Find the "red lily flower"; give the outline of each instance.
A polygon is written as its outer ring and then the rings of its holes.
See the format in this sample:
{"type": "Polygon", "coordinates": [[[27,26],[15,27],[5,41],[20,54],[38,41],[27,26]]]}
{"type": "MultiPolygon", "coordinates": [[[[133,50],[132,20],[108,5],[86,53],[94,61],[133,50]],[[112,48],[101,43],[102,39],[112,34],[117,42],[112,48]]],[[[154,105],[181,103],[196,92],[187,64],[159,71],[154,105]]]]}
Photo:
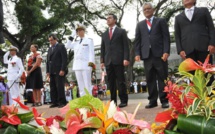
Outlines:
{"type": "Polygon", "coordinates": [[[204,63],[199,62],[199,64],[195,62],[195,61],[190,58],[187,59],[182,62],[179,67],[179,71],[193,71],[199,69],[205,72],[205,73],[214,72],[215,72],[215,67],[209,64],[208,64],[210,56],[209,53],[207,57],[208,58],[206,58],[204,63]]]}
{"type": "Polygon", "coordinates": [[[3,115],[0,119],[0,120],[13,125],[17,125],[21,124],[21,120],[17,117],[19,116],[16,116],[17,112],[18,112],[18,108],[14,107],[14,105],[8,106],[9,105],[5,105],[1,106],[2,113],[3,115]]]}
{"type": "Polygon", "coordinates": [[[57,116],[52,117],[54,116],[52,116],[48,118],[46,118],[46,126],[51,126],[53,123],[54,118],[55,120],[61,122],[65,119],[62,117],[57,115],[57,116]]]}
{"type": "Polygon", "coordinates": [[[114,131],[113,134],[132,134],[132,132],[128,129],[121,129],[114,131]]]}
{"type": "Polygon", "coordinates": [[[33,112],[35,121],[39,124],[37,125],[44,125],[44,123],[40,120],[44,119],[41,117],[41,114],[38,114],[37,110],[34,108],[33,107],[32,112],[33,112]]]}
{"type": "Polygon", "coordinates": [[[17,102],[20,106],[22,108],[26,110],[29,110],[29,107],[28,107],[21,102],[20,101],[20,97],[18,96],[17,98],[13,98],[13,100],[17,102]]]}
{"type": "Polygon", "coordinates": [[[157,114],[155,120],[157,122],[165,122],[174,118],[172,115],[173,111],[173,109],[169,109],[169,110],[164,111],[157,114]]]}
{"type": "Polygon", "coordinates": [[[12,114],[17,114],[18,112],[18,108],[17,108],[13,105],[10,106],[6,105],[2,105],[1,108],[3,114],[7,114],[7,116],[10,116],[12,114]]]}
{"type": "Polygon", "coordinates": [[[0,121],[3,121],[9,124],[16,125],[22,124],[21,123],[21,121],[18,116],[17,116],[13,114],[9,116],[6,116],[6,115],[0,118],[0,121]]]}

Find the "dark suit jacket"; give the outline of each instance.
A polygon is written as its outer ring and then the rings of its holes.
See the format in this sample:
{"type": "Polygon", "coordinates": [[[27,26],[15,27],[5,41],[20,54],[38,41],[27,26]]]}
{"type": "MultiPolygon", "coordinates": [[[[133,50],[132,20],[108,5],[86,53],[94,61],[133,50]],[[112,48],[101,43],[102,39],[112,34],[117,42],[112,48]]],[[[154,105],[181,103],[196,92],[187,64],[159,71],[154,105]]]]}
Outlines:
{"type": "Polygon", "coordinates": [[[53,51],[52,50],[51,46],[48,51],[47,60],[46,69],[47,73],[54,74],[59,74],[59,73],[61,70],[66,72],[67,70],[67,52],[65,46],[63,44],[59,44],[59,42],[55,47],[53,51]]]}
{"type": "Polygon", "coordinates": [[[113,33],[111,40],[110,41],[109,34],[109,30],[108,30],[102,34],[101,51],[101,63],[105,63],[105,66],[107,66],[111,64],[111,63],[115,65],[123,65],[123,60],[128,60],[129,62],[129,52],[128,39],[126,31],[123,29],[116,27],[113,33]]]}
{"type": "Polygon", "coordinates": [[[186,54],[189,54],[195,50],[202,51],[208,51],[208,46],[211,45],[215,45],[215,31],[212,19],[209,12],[207,8],[199,8],[195,7],[192,20],[191,21],[187,18],[185,13],[184,11],[175,18],[175,37],[176,41],[177,51],[179,54],[181,51],[185,51],[186,54]]]}
{"type": "Polygon", "coordinates": [[[153,56],[158,57],[162,57],[164,53],[169,53],[170,51],[170,37],[167,23],[166,23],[165,19],[154,17],[153,19],[152,26],[150,31],[149,33],[146,21],[147,20],[144,20],[138,23],[136,27],[135,40],[135,53],[136,57],[138,54],[141,58],[143,60],[148,58],[150,53],[150,47],[153,55],[153,56]]]}

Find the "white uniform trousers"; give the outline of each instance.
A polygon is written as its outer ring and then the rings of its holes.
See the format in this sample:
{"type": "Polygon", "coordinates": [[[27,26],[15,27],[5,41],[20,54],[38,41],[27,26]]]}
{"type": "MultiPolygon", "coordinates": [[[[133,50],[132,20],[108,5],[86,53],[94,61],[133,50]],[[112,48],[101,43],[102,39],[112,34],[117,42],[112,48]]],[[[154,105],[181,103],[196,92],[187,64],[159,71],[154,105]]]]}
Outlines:
{"type": "Polygon", "coordinates": [[[12,104],[16,105],[17,103],[13,100],[11,99],[16,98],[19,96],[20,96],[19,83],[17,82],[14,83],[14,80],[10,80],[7,82],[9,89],[10,87],[9,91],[10,89],[9,94],[9,105],[13,105],[12,104]],[[11,86],[12,84],[12,88],[11,86]]]}
{"type": "Polygon", "coordinates": [[[90,94],[92,94],[92,90],[91,77],[91,72],[93,71],[89,70],[75,70],[76,77],[78,84],[80,97],[84,96],[86,94],[84,88],[86,88],[90,94]]]}

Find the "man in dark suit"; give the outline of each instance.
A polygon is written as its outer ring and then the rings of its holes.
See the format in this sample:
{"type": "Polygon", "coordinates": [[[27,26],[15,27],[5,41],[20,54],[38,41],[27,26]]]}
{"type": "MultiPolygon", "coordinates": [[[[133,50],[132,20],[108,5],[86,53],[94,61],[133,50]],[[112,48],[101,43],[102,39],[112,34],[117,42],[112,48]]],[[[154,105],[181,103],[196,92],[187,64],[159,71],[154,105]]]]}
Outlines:
{"type": "Polygon", "coordinates": [[[64,85],[65,81],[65,77],[67,68],[67,53],[66,49],[64,45],[59,43],[58,42],[57,36],[54,34],[50,34],[49,37],[49,41],[51,46],[48,51],[46,69],[48,78],[49,76],[50,78],[50,86],[51,92],[50,90],[52,104],[49,108],[58,107],[60,108],[66,105],[65,90],[64,85]]]}
{"type": "MultiPolygon", "coordinates": [[[[196,1],[197,0],[183,0],[183,5],[184,3],[185,10],[175,18],[175,35],[177,50],[178,54],[184,59],[188,58],[192,58],[195,61],[200,61],[203,63],[209,53],[211,54],[214,53],[215,49],[215,31],[212,19],[210,14],[207,8],[199,8],[195,7],[196,1]]],[[[209,62],[212,63],[212,57],[209,62]]]]}
{"type": "Polygon", "coordinates": [[[102,37],[101,48],[101,66],[102,70],[105,66],[107,73],[108,81],[110,89],[111,96],[111,100],[113,100],[117,105],[117,92],[116,81],[117,79],[118,90],[118,94],[121,102],[118,107],[123,107],[127,106],[128,100],[127,89],[126,89],[124,73],[124,66],[128,66],[129,62],[129,50],[127,34],[125,30],[120,28],[116,26],[117,19],[116,15],[112,14],[109,14],[107,18],[107,24],[109,27],[107,31],[103,33],[102,37]]]}
{"type": "Polygon", "coordinates": [[[2,1],[0,0],[0,44],[4,43],[4,40],[2,32],[3,28],[3,8],[2,1]]]}
{"type": "Polygon", "coordinates": [[[167,60],[169,55],[170,49],[170,37],[167,23],[166,23],[165,19],[159,18],[153,16],[154,11],[153,7],[151,3],[146,2],[143,6],[143,12],[146,19],[138,23],[136,27],[135,42],[135,60],[137,61],[144,60],[144,65],[149,96],[148,98],[149,100],[149,104],[144,107],[147,108],[152,108],[157,106],[157,103],[158,95],[162,104],[162,108],[167,108],[169,107],[168,100],[166,97],[166,93],[162,91],[164,91],[164,87],[165,85],[164,80],[166,80],[168,75],[168,65],[167,60]]]}

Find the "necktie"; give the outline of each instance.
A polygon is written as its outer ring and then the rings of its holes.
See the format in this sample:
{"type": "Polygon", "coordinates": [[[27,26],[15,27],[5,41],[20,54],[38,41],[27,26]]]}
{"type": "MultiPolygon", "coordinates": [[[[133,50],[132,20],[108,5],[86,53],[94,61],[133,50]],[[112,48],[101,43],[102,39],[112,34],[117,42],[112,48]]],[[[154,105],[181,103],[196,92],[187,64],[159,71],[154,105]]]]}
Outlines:
{"type": "Polygon", "coordinates": [[[188,9],[187,12],[187,16],[190,21],[192,20],[193,12],[192,14],[192,9],[188,9]]]}
{"type": "Polygon", "coordinates": [[[51,49],[53,53],[54,50],[54,47],[52,45],[51,49]]]}
{"type": "Polygon", "coordinates": [[[109,37],[111,40],[112,36],[112,29],[114,28],[110,28],[109,33],[109,37]]]}
{"type": "Polygon", "coordinates": [[[80,42],[79,43],[80,45],[83,39],[81,38],[80,42]]]}
{"type": "Polygon", "coordinates": [[[152,24],[151,25],[151,20],[150,19],[146,19],[146,21],[148,28],[149,32],[150,32],[152,24]]]}

